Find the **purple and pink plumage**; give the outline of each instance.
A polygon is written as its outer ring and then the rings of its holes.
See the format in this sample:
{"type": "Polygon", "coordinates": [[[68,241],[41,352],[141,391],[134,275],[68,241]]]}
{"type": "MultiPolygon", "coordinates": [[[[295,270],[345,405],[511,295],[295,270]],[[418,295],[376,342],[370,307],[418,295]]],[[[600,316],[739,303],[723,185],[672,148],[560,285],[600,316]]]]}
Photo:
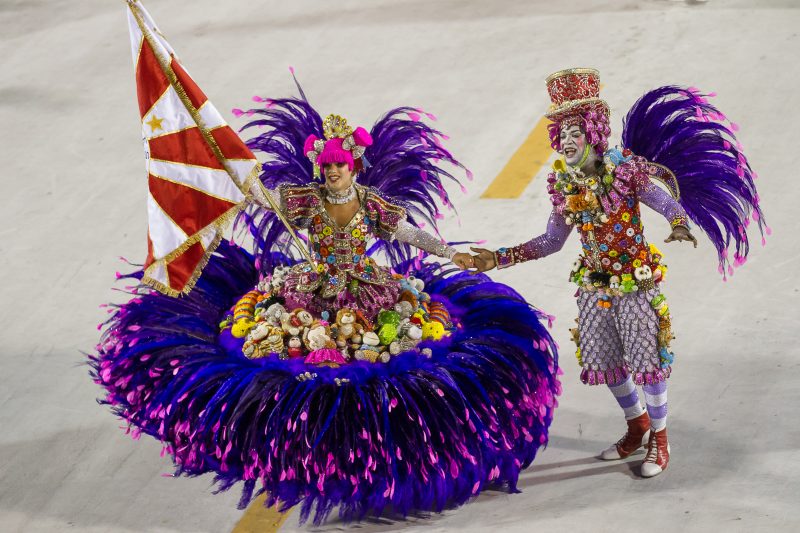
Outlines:
{"type": "Polygon", "coordinates": [[[730,121],[715,107],[708,102],[709,94],[703,94],[697,89],[666,86],[648,92],[637,101],[625,117],[621,143],[636,154],[667,168],[675,175],[680,187],[680,202],[691,220],[707,234],[717,250],[720,271],[725,277],[733,274],[733,267],[743,265],[749,252],[749,242],[746,229],[751,216],[757,223],[762,236],[771,232],[764,219],[754,181],[755,175],[735,135],[738,126],[730,121]],[[733,247],[733,262],[729,256],[729,247],[733,247]]]}
{"type": "Polygon", "coordinates": [[[530,464],[540,447],[547,443],[547,431],[560,393],[556,349],[537,312],[514,291],[483,276],[447,272],[432,264],[416,272],[432,295],[445,302],[463,327],[445,341],[424,344],[433,351],[429,359],[412,352],[394,358],[387,364],[355,362],[335,368],[305,365],[302,360],[246,359],[235,344],[229,350],[218,341],[218,321],[232,303],[259,280],[251,254],[224,242],[190,295],[177,300],[144,288],[112,315],[92,363],[94,380],[106,389],[105,403],[137,433],[146,433],[163,442],[177,465],[177,473],[192,476],[212,472],[221,491],[243,481],[242,507],[256,494],[267,491],[267,505],[278,504],[284,509],[302,503],[302,517],[320,522],[338,505],[340,518],[352,521],[390,509],[398,515],[421,511],[436,511],[464,503],[489,486],[505,486],[514,492],[520,471],[530,464]],[[317,373],[315,380],[297,381],[296,376],[307,371],[317,373]]]}

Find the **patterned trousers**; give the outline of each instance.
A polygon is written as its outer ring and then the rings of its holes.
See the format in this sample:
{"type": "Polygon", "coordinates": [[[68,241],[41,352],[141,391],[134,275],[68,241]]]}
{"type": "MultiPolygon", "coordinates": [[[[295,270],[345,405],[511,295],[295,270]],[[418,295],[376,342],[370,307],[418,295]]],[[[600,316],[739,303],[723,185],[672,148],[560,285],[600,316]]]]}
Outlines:
{"type": "Polygon", "coordinates": [[[578,297],[578,326],[583,367],[580,380],[591,385],[608,383],[613,384],[623,382],[628,375],[632,375],[636,384],[656,383],[668,378],[670,368],[661,369],[658,342],[659,319],[655,310],[651,307],[650,302],[661,291],[657,288],[646,291],[639,291],[611,298],[611,308],[601,308],[598,304],[599,292],[580,289],[578,297]]]}

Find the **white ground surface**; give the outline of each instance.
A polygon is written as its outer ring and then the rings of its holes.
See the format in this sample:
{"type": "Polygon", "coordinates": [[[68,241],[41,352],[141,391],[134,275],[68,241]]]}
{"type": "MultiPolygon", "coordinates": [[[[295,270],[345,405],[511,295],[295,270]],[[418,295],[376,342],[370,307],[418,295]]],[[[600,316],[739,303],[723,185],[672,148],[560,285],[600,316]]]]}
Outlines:
{"type": "MultiPolygon", "coordinates": [[[[414,104],[437,114],[455,152],[477,175],[467,195],[455,194],[462,221],[446,219],[443,232],[449,239],[486,238],[493,247],[521,242],[544,228],[548,210],[542,175],[516,200],[480,200],[480,196],[549,104],[542,79],[553,70],[573,66],[599,67],[618,133],[622,114],[645,90],[671,82],[719,92],[715,104],[742,125],[740,137],[760,178],[758,186],[774,235],[764,249],[756,243],[749,262],[726,285],[718,278],[712,246],[705,239],[697,250],[676,243],[664,247],[672,275],[666,289],[675,320],[677,362],[669,390],[672,461],[666,474],[648,481],[634,475],[639,459],[613,464],[597,462],[592,456],[618,438],[625,424],[608,390],[580,385],[567,331],[576,313],[566,275],[578,248],[574,236],[560,255],[495,274],[558,319],[553,332],[562,347],[564,392],[552,427],[550,444],[520,481],[521,494],[487,493],[468,506],[429,519],[398,523],[327,524],[322,530],[390,531],[423,527],[438,531],[800,531],[800,413],[798,329],[798,262],[797,99],[800,12],[797,0],[712,0],[701,5],[662,0],[527,2],[385,1],[293,2],[152,0],[147,6],[194,76],[221,110],[247,106],[252,95],[279,96],[294,94],[286,66],[294,64],[310,98],[323,113],[338,112],[365,126],[393,105],[414,104]]],[[[103,531],[228,532],[240,517],[235,494],[213,496],[209,479],[169,479],[170,464],[152,440],[131,441],[107,412],[93,402],[100,392],[88,377],[80,350],[92,350],[104,312],[97,305],[120,296],[110,290],[122,255],[140,261],[145,252],[145,178],[123,1],[1,0],[0,13],[0,280],[0,532],[103,531]]],[[[649,212],[645,217],[652,242],[667,234],[667,225],[649,212]]],[[[300,531],[295,513],[282,529],[300,531]]]]}

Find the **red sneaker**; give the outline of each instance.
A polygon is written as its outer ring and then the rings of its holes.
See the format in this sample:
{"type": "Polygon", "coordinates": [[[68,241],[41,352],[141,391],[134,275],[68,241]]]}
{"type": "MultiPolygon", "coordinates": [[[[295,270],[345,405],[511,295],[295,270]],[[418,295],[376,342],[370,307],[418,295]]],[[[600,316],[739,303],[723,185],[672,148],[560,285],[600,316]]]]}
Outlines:
{"type": "Polygon", "coordinates": [[[653,477],[664,471],[667,467],[669,461],[670,449],[667,438],[667,432],[665,428],[657,432],[651,431],[648,443],[648,451],[644,461],[641,467],[641,476],[647,478],[653,477]]]}
{"type": "Polygon", "coordinates": [[[627,420],[628,429],[624,436],[616,443],[601,453],[600,458],[604,460],[616,460],[625,458],[638,449],[644,446],[646,436],[650,428],[650,420],[646,411],[639,416],[633,419],[627,420]]]}

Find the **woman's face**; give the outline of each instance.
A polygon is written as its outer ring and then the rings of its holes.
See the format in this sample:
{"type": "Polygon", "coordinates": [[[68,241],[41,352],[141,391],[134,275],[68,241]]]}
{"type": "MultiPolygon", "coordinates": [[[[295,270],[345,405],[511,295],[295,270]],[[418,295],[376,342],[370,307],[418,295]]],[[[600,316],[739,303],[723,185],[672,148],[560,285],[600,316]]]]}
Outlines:
{"type": "Polygon", "coordinates": [[[579,125],[571,125],[561,129],[559,138],[561,150],[567,164],[571,166],[577,165],[580,161],[583,155],[586,145],[586,137],[579,125]]]}
{"type": "Polygon", "coordinates": [[[328,163],[323,166],[323,172],[325,179],[325,185],[328,190],[335,193],[343,192],[349,188],[352,184],[353,178],[352,172],[347,163],[328,163]]]}

